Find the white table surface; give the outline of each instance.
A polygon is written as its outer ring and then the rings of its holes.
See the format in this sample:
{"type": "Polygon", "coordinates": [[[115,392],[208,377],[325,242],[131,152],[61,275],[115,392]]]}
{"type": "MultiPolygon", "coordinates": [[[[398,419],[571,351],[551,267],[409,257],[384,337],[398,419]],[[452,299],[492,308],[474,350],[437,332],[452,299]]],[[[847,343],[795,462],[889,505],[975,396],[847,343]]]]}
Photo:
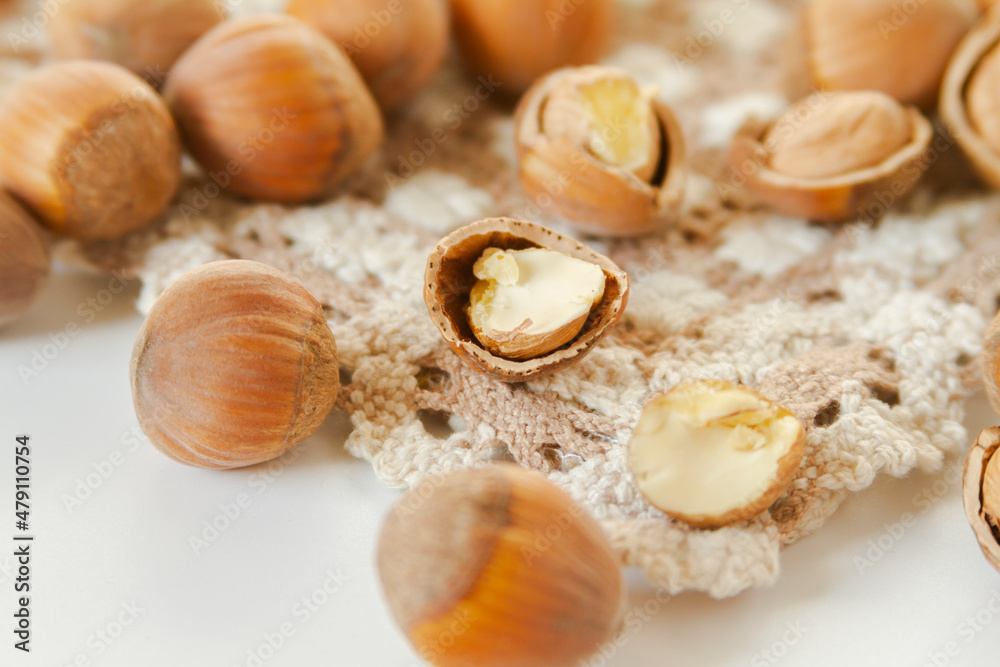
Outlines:
{"type": "MultiPolygon", "coordinates": [[[[254,667],[414,667],[420,664],[384,607],[373,566],[374,545],[381,517],[400,494],[379,483],[367,464],[347,456],[341,445],[350,423],[334,414],[293,460],[236,471],[201,471],[174,463],[137,438],[128,377],[129,354],[141,320],[133,308],[137,284],[111,298],[108,278],[65,272],[56,274],[29,315],[0,332],[0,438],[7,452],[0,468],[0,507],[8,508],[0,523],[0,666],[254,667]],[[25,433],[32,437],[32,653],[14,650],[14,438],[25,433]],[[31,367],[34,352],[39,374],[22,380],[17,367],[31,367]],[[52,342],[69,324],[80,327],[74,336],[52,342]],[[224,530],[204,533],[213,521],[224,530]]],[[[779,583],[721,602],[700,594],[659,597],[631,572],[633,613],[625,637],[590,665],[629,666],[931,666],[1000,664],[1000,574],[988,566],[963,515],[957,457],[953,473],[884,481],[849,500],[821,531],[784,552],[779,583]]],[[[970,403],[970,438],[993,419],[979,396],[970,403]]]]}

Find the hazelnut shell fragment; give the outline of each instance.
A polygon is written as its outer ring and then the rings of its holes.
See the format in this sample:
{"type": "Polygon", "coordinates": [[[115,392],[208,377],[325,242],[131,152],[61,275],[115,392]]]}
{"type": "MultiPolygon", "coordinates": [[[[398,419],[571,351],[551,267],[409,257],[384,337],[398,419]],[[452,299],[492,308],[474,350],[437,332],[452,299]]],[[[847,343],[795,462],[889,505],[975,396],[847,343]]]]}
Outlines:
{"type": "Polygon", "coordinates": [[[515,140],[522,188],[536,202],[552,201],[549,207],[582,232],[606,236],[636,236],[660,229],[674,220],[682,204],[687,177],[685,140],[680,125],[670,108],[654,98],[649,101],[659,127],[659,162],[650,180],[644,180],[631,171],[605,162],[561,132],[548,132],[543,122],[545,108],[550,96],[560,88],[606,79],[629,77],[625,71],[603,66],[589,66],[580,68],[567,68],[550,73],[532,86],[519,103],[515,117],[515,140]]]}
{"type": "Polygon", "coordinates": [[[584,357],[597,342],[606,335],[622,316],[627,303],[629,287],[628,276],[610,260],[576,241],[536,224],[505,218],[492,218],[479,221],[456,230],[441,240],[431,253],[426,266],[424,297],[431,318],[451,348],[471,367],[505,382],[519,382],[551,373],[575,363],[584,357]],[[566,345],[542,356],[521,361],[507,359],[488,352],[477,339],[468,322],[465,309],[469,303],[471,291],[477,280],[473,273],[473,266],[485,250],[491,247],[513,250],[537,247],[552,250],[598,265],[605,274],[605,288],[603,297],[592,309],[580,333],[566,345]]]}
{"type": "Polygon", "coordinates": [[[1000,114],[1000,92],[992,94],[1000,85],[1000,81],[988,81],[989,75],[983,68],[992,53],[994,59],[1000,40],[1000,9],[994,8],[967,34],[955,51],[949,64],[941,89],[939,108],[942,120],[982,179],[995,189],[1000,189],[1000,152],[995,148],[996,142],[983,136],[982,126],[973,121],[970,105],[976,105],[980,123],[989,119],[996,123],[1000,114]],[[974,80],[978,72],[984,74],[980,81],[974,80]]]}
{"type": "Polygon", "coordinates": [[[977,538],[985,557],[994,568],[1000,571],[1000,457],[996,454],[1000,446],[1000,427],[992,427],[982,431],[966,458],[963,477],[963,499],[966,516],[977,538]]]}

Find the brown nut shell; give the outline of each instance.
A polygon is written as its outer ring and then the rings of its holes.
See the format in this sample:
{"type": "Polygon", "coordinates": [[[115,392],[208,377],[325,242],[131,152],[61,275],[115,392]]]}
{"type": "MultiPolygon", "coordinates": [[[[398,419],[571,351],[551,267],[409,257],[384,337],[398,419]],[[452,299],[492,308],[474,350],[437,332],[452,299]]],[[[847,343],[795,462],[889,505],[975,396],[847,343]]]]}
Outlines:
{"type": "Polygon", "coordinates": [[[58,234],[89,240],[115,238],[142,227],[162,213],[180,185],[180,140],[169,110],[156,91],[130,71],[111,63],[95,61],[64,61],[38,68],[16,83],[4,97],[0,110],[0,173],[6,189],[35,213],[45,225],[58,234]]]}
{"type": "Polygon", "coordinates": [[[687,176],[685,143],[682,130],[669,107],[655,99],[650,101],[660,129],[660,162],[650,182],[625,169],[606,163],[561,132],[548,133],[542,123],[544,109],[552,93],[561,87],[602,78],[629,77],[626,72],[610,67],[590,66],[579,68],[568,68],[552,72],[532,86],[519,103],[515,117],[515,139],[521,185],[530,198],[561,216],[581,232],[604,236],[633,236],[648,233],[664,227],[674,220],[682,204],[687,176]]]}
{"type": "Polygon", "coordinates": [[[618,562],[599,525],[563,492],[539,474],[506,464],[431,478],[398,502],[383,524],[379,541],[377,564],[385,596],[395,619],[423,658],[440,667],[572,667],[592,654],[617,631],[621,616],[624,586],[618,562]]]}
{"type": "MultiPolygon", "coordinates": [[[[876,164],[837,175],[810,178],[796,174],[782,173],[771,167],[772,154],[765,145],[767,135],[773,124],[751,119],[736,134],[730,152],[730,166],[735,178],[744,178],[748,188],[763,202],[785,213],[824,222],[840,222],[861,217],[878,218],[895,202],[910,191],[925,171],[928,152],[934,133],[931,123],[915,108],[906,108],[904,116],[909,124],[909,141],[876,164]]],[[[869,93],[837,93],[834,95],[861,95],[869,93]]]]}
{"type": "Polygon", "coordinates": [[[142,430],[160,451],[181,463],[204,468],[230,468],[251,465],[275,458],[316,432],[331,408],[339,391],[339,371],[335,341],[320,304],[297,282],[276,269],[248,260],[228,260],[210,263],[185,273],[157,299],[138,335],[131,358],[131,382],[135,411],[142,430]]]}
{"type": "Polygon", "coordinates": [[[448,0],[295,0],[290,0],[285,12],[315,27],[343,48],[359,70],[382,109],[388,112],[412,98],[423,89],[441,65],[449,44],[449,11],[448,0]]]}
{"type": "Polygon", "coordinates": [[[1000,571],[1000,457],[996,454],[1000,446],[1000,427],[992,427],[982,431],[966,459],[963,477],[963,499],[966,516],[977,538],[985,557],[994,568],[1000,571]]]}
{"type": "Polygon", "coordinates": [[[297,19],[288,16],[270,15],[228,20],[199,39],[174,65],[163,92],[177,119],[187,149],[217,183],[235,193],[257,199],[294,203],[316,199],[330,194],[342,179],[354,171],[381,145],[384,130],[381,113],[356,68],[341,49],[322,34],[297,19]]]}
{"type": "Polygon", "coordinates": [[[129,69],[153,85],[159,85],[169,69],[182,53],[203,34],[222,21],[224,16],[217,0],[88,0],[64,3],[53,15],[49,24],[53,54],[58,59],[86,59],[109,60],[129,69]]]}
{"type": "Polygon", "coordinates": [[[583,65],[597,61],[608,49],[614,29],[616,12],[614,0],[474,0],[451,0],[454,33],[458,47],[468,67],[476,74],[494,81],[502,94],[517,95],[529,88],[536,79],[549,72],[562,67],[583,65]]]}
{"type": "Polygon", "coordinates": [[[476,222],[454,231],[439,242],[428,259],[425,275],[424,299],[432,320],[455,353],[473,368],[505,382],[518,382],[545,375],[566,367],[582,359],[599,340],[607,335],[623,314],[628,299],[629,277],[610,260],[576,241],[536,224],[505,218],[492,218],[476,222]],[[468,322],[465,311],[470,299],[470,293],[477,280],[473,274],[473,266],[485,250],[491,247],[514,250],[536,247],[550,249],[599,266],[605,274],[605,288],[603,298],[592,309],[580,333],[566,345],[542,356],[520,361],[511,360],[491,353],[478,341],[468,322]]]}
{"type": "Polygon", "coordinates": [[[956,46],[976,20],[977,12],[972,0],[925,0],[904,4],[897,0],[811,0],[803,9],[801,27],[806,53],[790,60],[794,63],[803,63],[808,69],[808,78],[814,90],[874,90],[888,94],[902,103],[928,107],[933,105],[950,57],[956,46]]]}
{"type": "Polygon", "coordinates": [[[939,106],[942,120],[982,179],[994,188],[1000,189],[1000,152],[996,148],[996,137],[983,136],[983,127],[989,119],[995,123],[1000,113],[1000,93],[993,93],[1000,85],[1000,81],[990,81],[989,64],[989,60],[995,60],[1000,39],[1000,9],[994,8],[967,34],[953,54],[942,85],[939,106]],[[973,121],[970,105],[975,105],[979,116],[979,123],[973,121]]]}
{"type": "Polygon", "coordinates": [[[0,192],[0,327],[21,316],[35,300],[45,283],[51,271],[51,257],[48,237],[35,219],[8,194],[0,192]]]}

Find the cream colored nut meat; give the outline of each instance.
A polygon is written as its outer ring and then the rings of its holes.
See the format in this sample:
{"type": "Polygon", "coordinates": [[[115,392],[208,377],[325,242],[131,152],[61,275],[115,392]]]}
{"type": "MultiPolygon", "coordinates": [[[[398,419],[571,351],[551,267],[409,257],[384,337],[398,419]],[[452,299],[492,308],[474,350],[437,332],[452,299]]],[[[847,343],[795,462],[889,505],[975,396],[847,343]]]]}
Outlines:
{"type": "Polygon", "coordinates": [[[473,272],[478,281],[473,287],[467,312],[470,325],[478,340],[493,353],[512,359],[527,359],[545,354],[572,340],[581,330],[593,306],[600,301],[604,293],[605,275],[599,266],[555,251],[539,248],[509,251],[488,247],[474,265],[473,272]]]}
{"type": "Polygon", "coordinates": [[[656,95],[656,89],[651,87],[641,89],[634,80],[624,77],[613,78],[609,77],[585,82],[575,86],[565,85],[552,90],[542,115],[542,123],[552,137],[563,136],[578,145],[587,149],[596,157],[606,163],[632,172],[643,181],[649,181],[654,175],[660,159],[661,131],[651,103],[656,95]]]}
{"type": "Polygon", "coordinates": [[[749,388],[722,381],[703,380],[682,384],[645,405],[630,445],[629,463],[640,490],[652,505],[674,518],[698,527],[716,527],[750,519],[771,505],[786,489],[800,464],[804,451],[804,424],[782,407],[767,400],[749,388]]]}

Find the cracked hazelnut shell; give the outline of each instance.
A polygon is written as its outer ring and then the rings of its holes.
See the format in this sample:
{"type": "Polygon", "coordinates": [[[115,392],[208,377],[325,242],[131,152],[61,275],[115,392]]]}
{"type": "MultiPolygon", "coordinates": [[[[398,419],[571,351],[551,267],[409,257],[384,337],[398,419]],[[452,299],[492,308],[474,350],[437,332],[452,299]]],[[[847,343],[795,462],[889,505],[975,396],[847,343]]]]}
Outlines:
{"type": "Polygon", "coordinates": [[[473,368],[505,382],[519,382],[551,373],[575,363],[584,357],[600,339],[607,335],[622,316],[628,299],[629,283],[627,275],[610,260],[578,242],[539,225],[507,218],[490,218],[462,227],[443,238],[429,256],[425,273],[424,299],[432,320],[455,353],[473,368]],[[488,351],[476,338],[467,319],[465,308],[469,303],[471,291],[477,281],[472,268],[485,250],[491,247],[514,250],[536,247],[549,249],[598,265],[605,274],[605,289],[601,299],[592,309],[580,333],[567,344],[539,357],[517,361],[498,356],[488,351]]]}
{"type": "Polygon", "coordinates": [[[801,100],[780,118],[766,124],[752,118],[738,131],[730,151],[730,166],[733,179],[742,178],[759,200],[785,213],[823,222],[839,222],[864,216],[877,218],[912,188],[924,173],[928,151],[934,132],[931,124],[916,108],[904,108],[884,94],[868,91],[848,91],[820,94],[801,100]],[[783,171],[778,151],[784,148],[786,156],[794,150],[799,156],[784,163],[806,160],[818,170],[812,176],[801,162],[794,170],[783,171]],[[840,162],[846,170],[838,173],[820,172],[835,162],[840,162]],[[892,141],[879,147],[886,137],[906,137],[902,142],[892,141]],[[867,162],[855,162],[861,154],[867,157],[867,162]]]}
{"type": "Polygon", "coordinates": [[[1000,457],[997,453],[1000,448],[1000,427],[992,427],[983,431],[967,456],[963,476],[963,500],[966,516],[974,532],[987,561],[1000,572],[1000,457]]]}
{"type": "Polygon", "coordinates": [[[540,206],[556,213],[581,232],[602,236],[633,236],[652,232],[669,224],[676,218],[683,200],[687,177],[685,140],[681,129],[670,107],[653,98],[648,100],[659,132],[653,139],[656,143],[656,165],[646,179],[633,171],[607,162],[599,157],[557,118],[544,112],[552,96],[564,97],[567,90],[605,80],[625,79],[631,81],[630,75],[619,69],[601,66],[577,67],[551,72],[532,86],[519,103],[515,117],[515,136],[520,182],[527,195],[540,206]],[[547,126],[546,121],[560,125],[547,126]]]}

